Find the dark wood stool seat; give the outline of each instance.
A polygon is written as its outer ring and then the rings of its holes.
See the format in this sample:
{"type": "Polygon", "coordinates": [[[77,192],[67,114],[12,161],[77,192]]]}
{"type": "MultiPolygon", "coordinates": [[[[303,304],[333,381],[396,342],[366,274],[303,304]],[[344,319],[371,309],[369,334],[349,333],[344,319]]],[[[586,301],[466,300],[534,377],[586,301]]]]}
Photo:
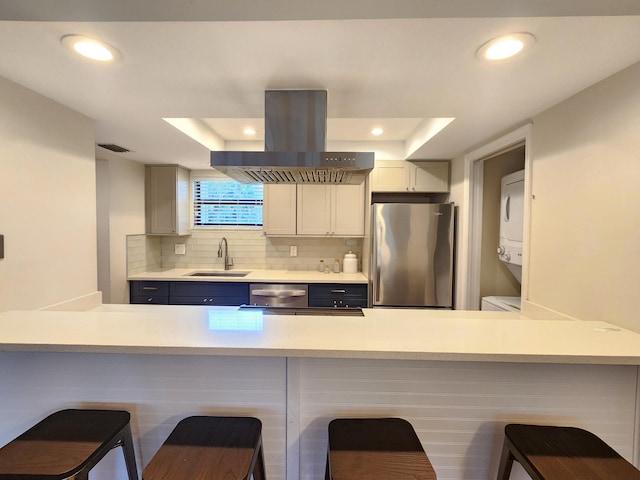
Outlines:
{"type": "Polygon", "coordinates": [[[513,461],[517,460],[533,480],[640,480],[640,471],[594,434],[578,428],[568,427],[510,424],[505,427],[505,438],[497,479],[507,480],[510,475],[513,461]]]}
{"type": "Polygon", "coordinates": [[[254,480],[266,480],[261,432],[262,425],[259,419],[248,417],[191,416],[180,421],[144,470],[142,479],[149,480],[244,480],[253,475],[254,480]]]}
{"type": "Polygon", "coordinates": [[[395,479],[436,480],[436,474],[411,424],[405,420],[397,418],[370,418],[368,419],[336,419],[331,421],[328,428],[329,435],[327,461],[325,480],[386,480],[395,479]]]}
{"type": "Polygon", "coordinates": [[[16,438],[0,449],[0,480],[53,480],[71,478],[86,480],[91,469],[113,448],[121,446],[123,451],[129,479],[134,480],[138,478],[130,426],[130,413],[125,411],[69,409],[53,413],[16,438]]]}

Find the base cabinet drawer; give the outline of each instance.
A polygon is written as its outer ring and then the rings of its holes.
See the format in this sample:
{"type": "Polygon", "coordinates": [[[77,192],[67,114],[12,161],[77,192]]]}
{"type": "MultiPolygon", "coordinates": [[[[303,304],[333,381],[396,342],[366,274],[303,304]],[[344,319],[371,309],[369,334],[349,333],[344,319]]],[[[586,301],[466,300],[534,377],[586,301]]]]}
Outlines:
{"type": "Polygon", "coordinates": [[[309,284],[309,307],[324,307],[347,308],[353,308],[357,307],[364,308],[368,306],[368,288],[366,284],[309,284]]]}
{"type": "Polygon", "coordinates": [[[145,296],[149,295],[158,296],[163,296],[168,297],[169,293],[169,282],[165,281],[130,281],[130,293],[132,298],[135,296],[145,296]]]}
{"type": "Polygon", "coordinates": [[[130,281],[130,304],[169,304],[169,282],[163,281],[130,281]]]}

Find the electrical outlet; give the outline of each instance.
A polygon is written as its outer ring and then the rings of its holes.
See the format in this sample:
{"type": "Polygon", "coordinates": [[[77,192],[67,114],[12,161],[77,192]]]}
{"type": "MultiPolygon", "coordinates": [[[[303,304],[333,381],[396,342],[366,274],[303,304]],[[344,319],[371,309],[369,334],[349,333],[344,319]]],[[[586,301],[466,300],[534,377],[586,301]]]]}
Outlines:
{"type": "Polygon", "coordinates": [[[292,257],[296,257],[297,255],[297,246],[293,245],[291,246],[290,247],[290,256],[292,257]]]}
{"type": "Polygon", "coordinates": [[[180,255],[182,255],[186,254],[186,244],[175,244],[175,254],[180,255]]]}
{"type": "Polygon", "coordinates": [[[345,245],[350,246],[355,246],[357,243],[355,239],[346,239],[345,241],[345,245]]]}

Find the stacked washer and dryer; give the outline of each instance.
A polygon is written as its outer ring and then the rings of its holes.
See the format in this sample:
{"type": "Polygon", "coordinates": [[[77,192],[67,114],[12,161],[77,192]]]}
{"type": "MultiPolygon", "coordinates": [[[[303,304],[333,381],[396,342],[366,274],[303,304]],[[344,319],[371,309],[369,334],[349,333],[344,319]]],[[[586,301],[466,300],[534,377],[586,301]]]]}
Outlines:
{"type": "MultiPolygon", "coordinates": [[[[498,256],[518,282],[521,283],[522,275],[522,257],[524,202],[524,169],[505,176],[501,179],[500,226],[499,246],[497,250],[498,256]]],[[[503,296],[482,297],[481,310],[520,311],[521,297],[503,296]]]]}

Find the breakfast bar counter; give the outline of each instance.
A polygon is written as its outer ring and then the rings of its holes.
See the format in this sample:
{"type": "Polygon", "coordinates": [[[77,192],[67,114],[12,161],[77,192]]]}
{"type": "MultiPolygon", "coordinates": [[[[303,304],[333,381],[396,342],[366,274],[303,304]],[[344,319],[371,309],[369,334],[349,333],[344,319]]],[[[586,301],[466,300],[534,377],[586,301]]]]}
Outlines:
{"type": "MultiPolygon", "coordinates": [[[[638,465],[640,335],[605,322],[531,319],[517,313],[395,309],[363,309],[364,316],[267,315],[258,310],[223,307],[136,305],[103,305],[87,311],[7,311],[0,314],[0,446],[46,415],[61,408],[109,408],[130,410],[138,466],[141,471],[179,420],[191,415],[241,415],[261,418],[267,475],[270,480],[321,480],[324,476],[328,422],[337,417],[403,417],[413,425],[440,480],[484,480],[495,478],[506,423],[532,423],[577,426],[596,433],[626,458],[638,465]]],[[[116,454],[92,471],[93,479],[126,479],[126,470],[116,454]]],[[[512,480],[528,479],[515,465],[512,480]]]]}
{"type": "Polygon", "coordinates": [[[608,323],[566,320],[534,320],[513,312],[400,309],[363,309],[364,316],[296,315],[264,315],[261,310],[244,310],[237,307],[167,306],[145,305],[104,305],[86,312],[42,311],[13,311],[0,313],[0,350],[29,351],[213,355],[393,359],[465,361],[617,364],[640,365],[640,335],[608,323]]]}
{"type": "Polygon", "coordinates": [[[346,358],[408,359],[419,360],[617,364],[640,365],[640,334],[603,322],[587,322],[568,320],[533,320],[513,312],[427,310],[409,309],[363,309],[364,316],[292,315],[263,314],[261,310],[243,310],[236,307],[207,307],[136,305],[104,305],[86,312],[42,311],[15,311],[0,313],[0,349],[17,351],[132,353],[346,358]]]}

